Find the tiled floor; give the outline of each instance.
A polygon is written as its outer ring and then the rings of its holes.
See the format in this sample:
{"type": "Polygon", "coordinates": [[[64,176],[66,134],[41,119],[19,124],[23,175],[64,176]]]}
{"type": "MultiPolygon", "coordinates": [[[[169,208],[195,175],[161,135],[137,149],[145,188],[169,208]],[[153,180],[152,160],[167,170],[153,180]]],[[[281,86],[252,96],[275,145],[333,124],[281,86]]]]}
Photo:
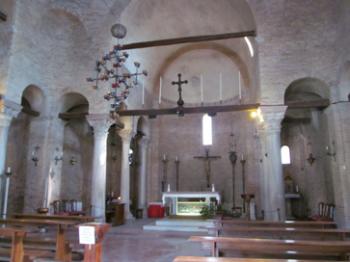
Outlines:
{"type": "Polygon", "coordinates": [[[179,255],[208,255],[209,250],[203,250],[199,243],[191,242],[187,240],[191,235],[203,235],[203,233],[169,232],[143,231],[142,226],[154,222],[151,220],[146,219],[144,220],[138,220],[130,221],[125,225],[111,228],[105,238],[103,249],[103,262],[169,262],[179,255]]]}

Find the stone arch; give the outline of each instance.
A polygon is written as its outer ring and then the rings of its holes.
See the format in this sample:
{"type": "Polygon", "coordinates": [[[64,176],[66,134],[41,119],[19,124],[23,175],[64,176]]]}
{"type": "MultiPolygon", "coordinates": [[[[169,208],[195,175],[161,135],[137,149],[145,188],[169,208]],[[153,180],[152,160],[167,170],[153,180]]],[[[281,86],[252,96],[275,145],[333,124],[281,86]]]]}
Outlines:
{"type": "MultiPolygon", "coordinates": [[[[288,165],[283,165],[283,170],[285,178],[292,179],[304,197],[299,201],[301,206],[298,216],[305,217],[316,214],[317,212],[318,203],[332,201],[333,197],[331,182],[328,173],[330,173],[327,157],[324,160],[324,145],[328,145],[328,133],[329,131],[327,114],[320,110],[315,108],[305,108],[301,109],[287,109],[282,125],[281,140],[283,144],[289,146],[292,162],[288,165]]],[[[329,99],[331,94],[329,86],[321,80],[316,78],[307,77],[293,81],[286,89],[284,96],[285,103],[296,101],[310,101],[322,99],[329,99]]]]}
{"type": "Polygon", "coordinates": [[[305,78],[299,79],[292,82],[287,88],[285,92],[284,98],[285,102],[298,100],[300,101],[304,101],[322,98],[326,98],[329,99],[330,97],[330,91],[328,85],[321,80],[320,80],[316,78],[307,77],[305,78]]]}
{"type": "MultiPolygon", "coordinates": [[[[72,199],[82,201],[85,211],[89,211],[91,178],[91,168],[93,148],[93,140],[92,131],[90,126],[84,117],[81,118],[66,120],[63,133],[63,156],[61,186],[61,199],[72,199]]],[[[59,106],[59,112],[64,113],[88,113],[89,107],[89,103],[85,96],[77,92],[68,92],[61,96],[59,106]]]]}
{"type": "Polygon", "coordinates": [[[35,85],[29,85],[23,90],[22,95],[22,100],[21,102],[23,107],[28,107],[31,109],[39,112],[44,108],[45,104],[45,97],[43,92],[42,89],[35,85]]]}
{"type": "Polygon", "coordinates": [[[75,112],[79,111],[88,112],[89,110],[89,103],[86,97],[80,93],[76,92],[68,92],[63,95],[60,100],[61,100],[61,105],[60,112],[75,112]]]}

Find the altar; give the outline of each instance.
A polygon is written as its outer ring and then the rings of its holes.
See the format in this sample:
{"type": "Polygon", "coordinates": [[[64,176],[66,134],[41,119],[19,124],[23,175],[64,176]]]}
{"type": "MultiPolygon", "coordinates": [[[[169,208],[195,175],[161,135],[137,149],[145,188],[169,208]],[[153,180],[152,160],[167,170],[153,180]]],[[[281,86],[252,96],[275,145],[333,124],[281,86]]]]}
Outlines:
{"type": "Polygon", "coordinates": [[[201,216],[200,212],[204,206],[208,206],[212,203],[218,204],[222,201],[218,192],[163,192],[162,199],[163,205],[168,207],[170,215],[187,216],[201,216]]]}

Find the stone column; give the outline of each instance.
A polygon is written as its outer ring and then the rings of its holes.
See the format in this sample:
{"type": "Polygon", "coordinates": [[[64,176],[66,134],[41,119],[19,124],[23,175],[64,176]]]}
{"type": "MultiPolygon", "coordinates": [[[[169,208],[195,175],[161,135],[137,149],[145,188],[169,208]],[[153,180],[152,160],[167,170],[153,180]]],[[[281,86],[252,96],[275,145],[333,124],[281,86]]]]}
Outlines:
{"type": "Polygon", "coordinates": [[[264,210],[265,220],[275,221],[280,220],[285,220],[285,203],[284,182],[282,168],[280,151],[281,145],[281,139],[280,135],[281,129],[281,122],[284,117],[286,106],[279,106],[267,107],[260,107],[263,116],[264,122],[261,123],[259,130],[262,146],[263,159],[262,166],[263,168],[261,182],[261,198],[262,210],[264,210]]]}
{"type": "Polygon", "coordinates": [[[144,138],[140,141],[140,151],[141,161],[139,182],[139,193],[138,198],[139,208],[143,209],[143,217],[146,217],[146,190],[147,170],[147,158],[149,139],[145,138],[144,138]]]}
{"type": "Polygon", "coordinates": [[[130,211],[130,175],[129,154],[130,144],[133,133],[131,129],[123,129],[117,133],[121,137],[122,141],[122,152],[121,173],[121,191],[120,189],[121,194],[122,202],[125,203],[125,207],[124,214],[126,219],[133,219],[133,217],[130,211]]]}
{"type": "Polygon", "coordinates": [[[6,155],[7,147],[8,133],[12,118],[17,116],[20,113],[22,106],[16,103],[9,101],[2,100],[0,96],[0,175],[4,174],[5,168],[6,155]]]}
{"type": "Polygon", "coordinates": [[[105,212],[106,190],[106,167],[107,147],[107,143],[108,129],[112,123],[108,115],[104,114],[91,114],[87,116],[88,123],[93,127],[94,133],[94,141],[93,160],[92,167],[91,190],[91,215],[97,218],[99,222],[105,222],[105,212]]]}
{"type": "MultiPolygon", "coordinates": [[[[0,96],[0,176],[4,175],[5,171],[6,155],[7,150],[8,134],[12,118],[17,116],[20,113],[22,106],[16,103],[11,101],[5,100],[0,96]]],[[[4,188],[2,184],[3,179],[0,179],[0,209],[2,212],[3,204],[3,197],[4,193],[3,192],[3,188],[4,188]]]]}

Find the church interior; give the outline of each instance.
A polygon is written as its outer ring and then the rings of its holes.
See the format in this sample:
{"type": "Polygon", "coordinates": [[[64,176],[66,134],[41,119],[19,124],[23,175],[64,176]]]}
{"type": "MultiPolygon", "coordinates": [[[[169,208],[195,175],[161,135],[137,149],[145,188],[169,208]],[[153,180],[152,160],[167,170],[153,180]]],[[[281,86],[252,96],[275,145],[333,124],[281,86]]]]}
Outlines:
{"type": "Polygon", "coordinates": [[[327,260],[349,260],[350,249],[350,0],[102,0],[0,0],[0,214],[0,261],[166,261],[185,262],[284,261],[288,259],[327,260]]]}

